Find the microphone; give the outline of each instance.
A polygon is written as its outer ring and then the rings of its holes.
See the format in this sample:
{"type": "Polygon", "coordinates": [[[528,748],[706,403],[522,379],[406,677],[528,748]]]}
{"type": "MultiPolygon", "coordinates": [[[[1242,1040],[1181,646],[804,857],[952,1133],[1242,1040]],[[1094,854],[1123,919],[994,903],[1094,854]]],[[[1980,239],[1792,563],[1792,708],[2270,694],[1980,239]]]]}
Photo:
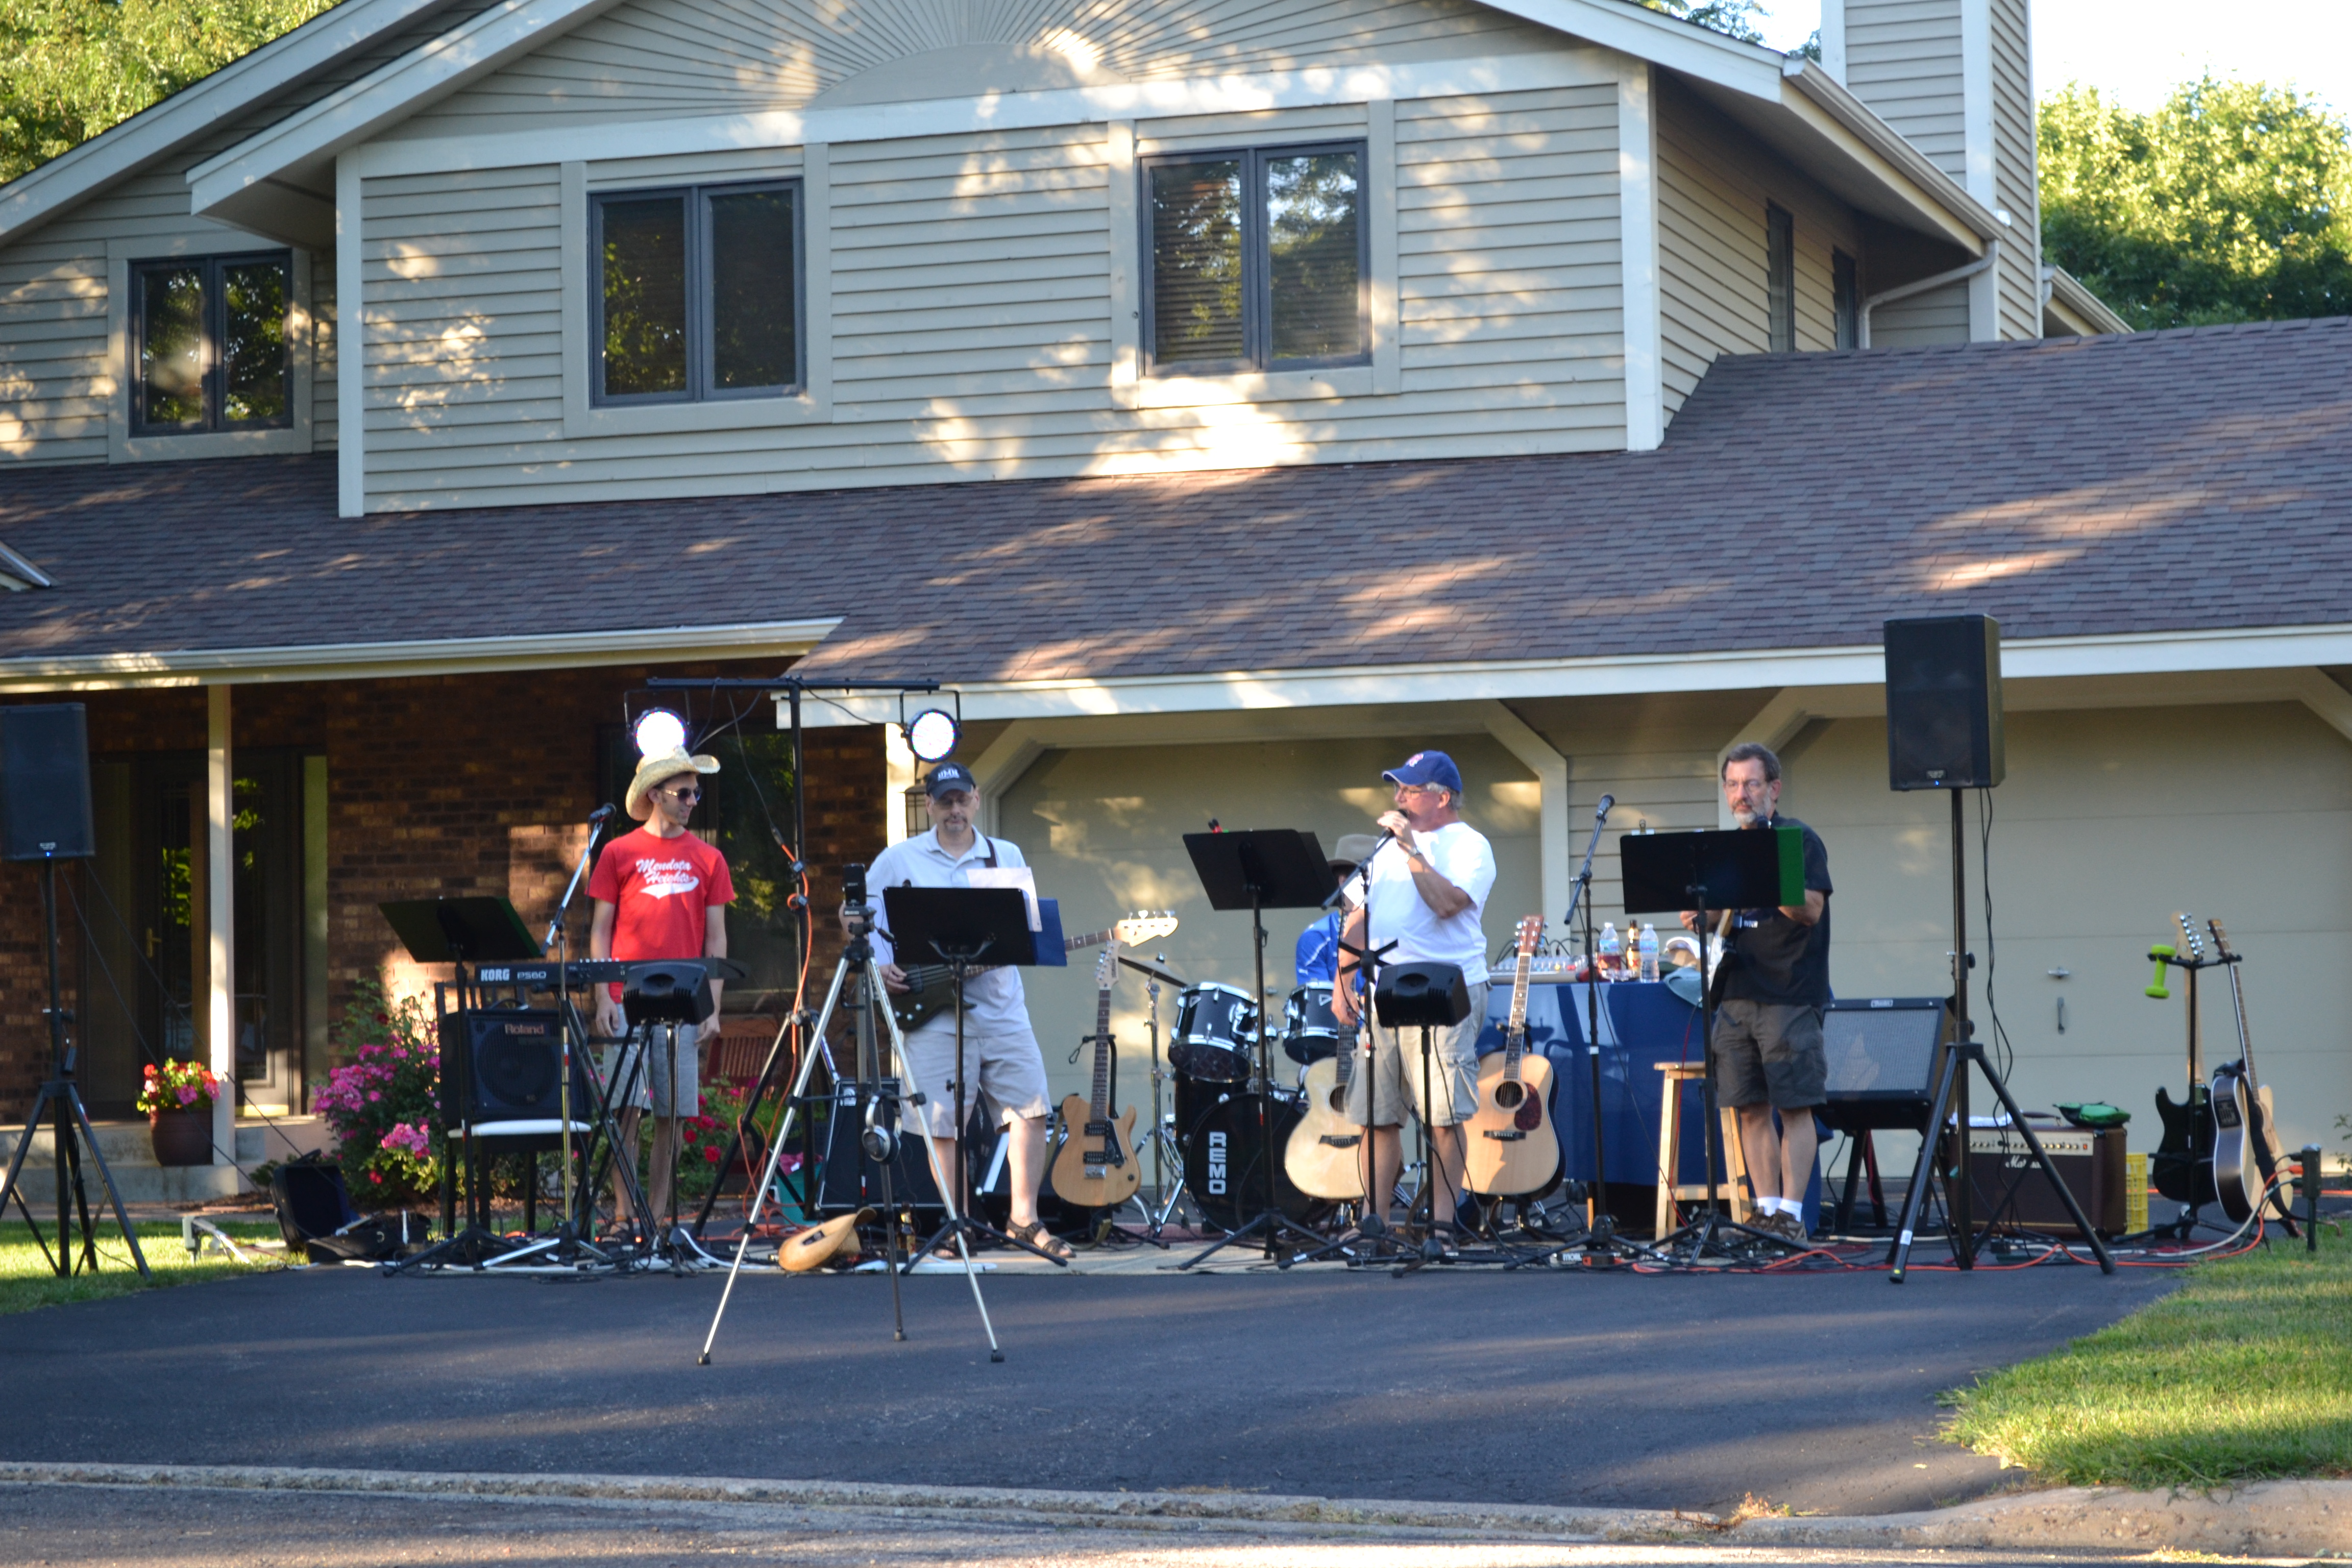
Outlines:
{"type": "Polygon", "coordinates": [[[605,803],[591,813],[588,818],[589,824],[593,826],[600,825],[612,816],[615,808],[611,803],[605,803]]]}
{"type": "Polygon", "coordinates": [[[1595,820],[1596,824],[1605,821],[1615,803],[1613,794],[1603,793],[1596,805],[1595,820]]]}

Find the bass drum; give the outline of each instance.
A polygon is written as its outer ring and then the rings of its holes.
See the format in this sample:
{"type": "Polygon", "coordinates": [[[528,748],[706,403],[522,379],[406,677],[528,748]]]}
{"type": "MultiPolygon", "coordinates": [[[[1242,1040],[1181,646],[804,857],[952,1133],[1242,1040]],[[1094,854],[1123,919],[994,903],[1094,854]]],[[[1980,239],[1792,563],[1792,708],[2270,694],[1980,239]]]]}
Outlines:
{"type": "MultiPolygon", "coordinates": [[[[1184,1148],[1187,1191],[1209,1228],[1232,1232],[1256,1215],[1265,1200],[1260,1139],[1260,1096],[1231,1093],[1208,1107],[1187,1132],[1184,1148]]],[[[1290,1133],[1304,1118],[1296,1096],[1279,1091],[1266,1099],[1276,1208],[1294,1222],[1309,1226],[1332,1213],[1333,1205],[1297,1191],[1284,1171],[1282,1157],[1290,1133]]]]}

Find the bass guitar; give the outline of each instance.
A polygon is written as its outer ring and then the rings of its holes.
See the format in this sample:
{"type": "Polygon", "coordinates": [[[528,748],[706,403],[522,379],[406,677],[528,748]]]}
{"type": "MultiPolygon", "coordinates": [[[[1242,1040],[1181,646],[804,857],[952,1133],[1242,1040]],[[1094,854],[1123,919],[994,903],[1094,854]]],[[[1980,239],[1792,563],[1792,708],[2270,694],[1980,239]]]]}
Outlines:
{"type": "Polygon", "coordinates": [[[1363,1198],[1364,1180],[1360,1152],[1365,1129],[1348,1120],[1346,1113],[1354,1063],[1369,1031],[1369,1017],[1359,1017],[1356,1035],[1347,1047],[1311,1064],[1303,1079],[1304,1116],[1291,1132],[1285,1145],[1284,1167],[1291,1184],[1306,1195],[1334,1202],[1352,1202],[1363,1198]]]}
{"type": "Polygon", "coordinates": [[[2206,922],[2213,940],[2218,961],[2229,965],[2241,1057],[2215,1070],[2210,1090],[2214,1119],[2213,1182],[2224,1214],[2234,1223],[2244,1223],[2258,1208],[2283,1220],[2290,1236],[2297,1234],[2292,1210],[2292,1185],[2284,1182],[2272,1193],[2284,1154],[2276,1136],[2271,1089],[2258,1082],[2252,1056],[2241,974],[2242,956],[2232,951],[2221,921],[2214,917],[2206,922]]]}
{"type": "Polygon", "coordinates": [[[1110,996],[1117,977],[1116,956],[1119,943],[1115,938],[1097,960],[1098,1010],[1094,1039],[1096,1053],[1091,1097],[1067,1096],[1060,1108],[1064,1137],[1050,1171],[1054,1193],[1066,1205],[1091,1209],[1114,1208],[1135,1195],[1140,1184],[1140,1165],[1131,1139],[1138,1109],[1115,1113],[1110,1105],[1110,1073],[1115,1047],[1109,1026],[1110,996]]]}
{"type": "MultiPolygon", "coordinates": [[[[954,1005],[953,971],[947,963],[904,966],[908,990],[889,994],[890,1007],[902,1030],[909,1031],[954,1005]]],[[[1178,918],[1171,911],[1138,910],[1121,919],[1111,928],[1065,940],[1066,952],[1115,942],[1120,946],[1134,947],[1154,942],[1177,930],[1178,918]]],[[[967,969],[967,979],[1005,966],[989,965],[967,969]]]]}
{"type": "MultiPolygon", "coordinates": [[[[2213,1179],[2214,1118],[2201,1058],[2201,1033],[2197,986],[2197,973],[2209,964],[2201,934],[2192,916],[2178,911],[2173,918],[2182,935],[2181,955],[2158,961],[2176,963],[2188,973],[2187,1007],[2188,1079],[2186,1100],[2175,1102],[2162,1086],[2157,1092],[2157,1107],[2163,1128],[2161,1141],[2150,1163],[2151,1180],[2161,1196],[2192,1207],[2217,1201],[2213,1179]]],[[[2149,987],[2151,995],[2168,995],[2160,984],[2149,987]]]]}
{"type": "Polygon", "coordinates": [[[1553,1072],[1547,1058],[1528,1056],[1526,1018],[1531,962],[1545,923],[1538,914],[1519,921],[1515,977],[1504,1050],[1480,1072],[1478,1109],[1467,1124],[1465,1184],[1470,1191],[1486,1196],[1524,1198],[1547,1191],[1559,1178],[1561,1159],[1557,1137],[1546,1121],[1553,1072]]]}

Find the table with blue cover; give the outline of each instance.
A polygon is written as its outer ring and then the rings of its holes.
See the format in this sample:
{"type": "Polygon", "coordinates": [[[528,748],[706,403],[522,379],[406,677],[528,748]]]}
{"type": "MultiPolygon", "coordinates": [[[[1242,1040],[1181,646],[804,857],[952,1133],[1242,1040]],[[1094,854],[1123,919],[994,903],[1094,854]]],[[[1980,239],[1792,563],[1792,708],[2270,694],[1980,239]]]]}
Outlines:
{"type": "MultiPolygon", "coordinates": [[[[1618,982],[1600,986],[1601,1089],[1607,1181],[1654,1188],[1659,1180],[1657,1147],[1664,1078],[1655,1068],[1661,1063],[1703,1064],[1703,1016],[1662,983],[1618,982]]],[[[1548,1059],[1555,1077],[1550,1118],[1561,1148],[1563,1175],[1570,1180],[1590,1180],[1593,1170],[1591,1064],[1586,1050],[1588,984],[1536,984],[1529,985],[1528,1013],[1528,1048],[1548,1059]]],[[[1683,1087],[1679,1180],[1693,1184],[1704,1180],[1704,1115],[1701,1086],[1695,1081],[1683,1087]]],[[[1478,1043],[1481,1055],[1501,1051],[1512,994],[1507,982],[1490,987],[1486,1021],[1478,1043]]],[[[1818,1219],[1819,1172],[1807,1194],[1807,1224],[1818,1219]]],[[[1641,1214],[1617,1216],[1629,1229],[1647,1226],[1647,1205],[1641,1214]]]]}

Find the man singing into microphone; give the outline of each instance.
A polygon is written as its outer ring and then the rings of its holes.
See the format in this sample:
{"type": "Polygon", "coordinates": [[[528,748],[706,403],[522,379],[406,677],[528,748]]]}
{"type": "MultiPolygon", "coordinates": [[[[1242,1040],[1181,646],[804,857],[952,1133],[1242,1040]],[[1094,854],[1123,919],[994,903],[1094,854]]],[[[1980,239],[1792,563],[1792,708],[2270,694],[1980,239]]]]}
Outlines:
{"type": "Polygon", "coordinates": [[[1477,1041],[1488,994],[1486,942],[1480,918],[1497,870],[1489,841],[1459,817],[1462,775],[1445,752],[1421,751],[1382,777],[1394,786],[1395,808],[1377,819],[1390,841],[1381,844],[1368,867],[1365,897],[1350,910],[1344,926],[1333,1006],[1341,1027],[1351,1030],[1369,1000],[1355,995],[1359,960],[1347,950],[1395,944],[1380,963],[1447,963],[1462,969],[1470,996],[1470,1009],[1461,1023],[1430,1032],[1429,1104],[1423,1103],[1422,1031],[1388,1029],[1374,1020],[1372,1070],[1351,1077],[1347,1119],[1367,1129],[1367,1205],[1361,1228],[1369,1236],[1385,1228],[1387,1196],[1393,1193],[1402,1160],[1400,1130],[1408,1096],[1430,1130],[1438,1178],[1429,1187],[1433,1234],[1449,1248],[1465,1160],[1460,1124],[1477,1111],[1477,1041]]]}

